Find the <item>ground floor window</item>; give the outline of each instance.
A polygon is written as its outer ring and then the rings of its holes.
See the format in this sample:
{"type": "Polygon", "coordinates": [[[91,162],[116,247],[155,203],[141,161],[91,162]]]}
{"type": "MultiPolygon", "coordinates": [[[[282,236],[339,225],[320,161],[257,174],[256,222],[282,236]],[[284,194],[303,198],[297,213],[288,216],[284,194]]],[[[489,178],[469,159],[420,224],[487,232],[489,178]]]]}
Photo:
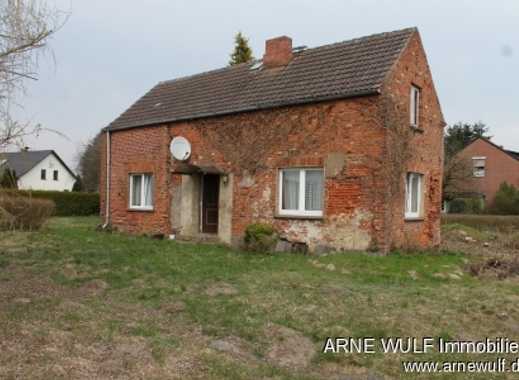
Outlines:
{"type": "Polygon", "coordinates": [[[417,218],[423,215],[422,211],[423,191],[423,175],[418,173],[407,173],[406,180],[406,188],[405,211],[405,218],[417,218]]]}
{"type": "Polygon", "coordinates": [[[319,217],[323,215],[324,177],[322,168],[314,168],[310,169],[282,169],[279,173],[279,215],[312,216],[319,217]]]}
{"type": "Polygon", "coordinates": [[[153,176],[150,174],[130,174],[130,209],[145,209],[149,210],[153,209],[153,176]]]}

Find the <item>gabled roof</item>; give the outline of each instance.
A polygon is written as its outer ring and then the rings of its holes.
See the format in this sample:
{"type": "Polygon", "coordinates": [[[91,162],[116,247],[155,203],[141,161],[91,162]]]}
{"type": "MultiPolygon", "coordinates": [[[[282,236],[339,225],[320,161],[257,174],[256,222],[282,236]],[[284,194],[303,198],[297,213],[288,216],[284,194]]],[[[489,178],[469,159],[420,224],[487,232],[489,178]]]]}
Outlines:
{"type": "Polygon", "coordinates": [[[518,161],[519,161],[519,152],[504,149],[503,147],[496,144],[484,137],[476,137],[463,149],[465,149],[473,143],[478,140],[481,140],[486,142],[492,146],[518,161]]]}
{"type": "Polygon", "coordinates": [[[519,152],[510,150],[504,150],[505,152],[517,160],[519,160],[519,152]]]}
{"type": "Polygon", "coordinates": [[[159,83],[108,126],[109,131],[176,121],[221,115],[305,103],[375,94],[379,93],[385,79],[412,35],[418,31],[415,27],[402,30],[378,34],[314,48],[294,51],[293,57],[288,65],[280,69],[262,69],[256,62],[232,66],[191,76],[159,83]]]}
{"type": "Polygon", "coordinates": [[[24,175],[45,158],[50,155],[54,155],[57,159],[74,178],[76,176],[58,155],[52,150],[45,150],[35,151],[27,150],[29,151],[12,152],[0,153],[0,162],[1,162],[12,170],[14,170],[17,178],[19,178],[24,175]]]}

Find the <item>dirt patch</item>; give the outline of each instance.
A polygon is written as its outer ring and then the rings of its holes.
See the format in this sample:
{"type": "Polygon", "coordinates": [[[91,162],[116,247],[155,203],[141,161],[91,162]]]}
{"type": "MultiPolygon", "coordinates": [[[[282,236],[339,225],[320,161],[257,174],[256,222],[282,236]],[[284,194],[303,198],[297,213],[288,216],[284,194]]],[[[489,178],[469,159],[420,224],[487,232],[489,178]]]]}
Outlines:
{"type": "Polygon", "coordinates": [[[449,251],[462,252],[472,256],[483,256],[487,257],[498,254],[501,255],[510,255],[514,256],[519,254],[519,234],[512,231],[482,231],[466,226],[456,224],[454,225],[444,225],[442,228],[442,248],[449,251]]]}
{"type": "Polygon", "coordinates": [[[88,282],[87,282],[80,287],[80,293],[85,296],[97,296],[102,294],[109,286],[105,281],[99,279],[95,279],[88,282]]]}
{"type": "Polygon", "coordinates": [[[237,337],[233,336],[229,336],[221,339],[215,340],[210,343],[209,347],[219,352],[224,353],[233,358],[250,364],[255,364],[259,359],[253,354],[251,349],[248,343],[241,339],[237,337]]]}
{"type": "Polygon", "coordinates": [[[311,340],[295,330],[279,325],[269,324],[265,330],[265,334],[270,341],[270,345],[266,355],[267,362],[280,367],[292,369],[303,369],[309,366],[313,357],[317,352],[316,348],[311,340]]]}
{"type": "Polygon", "coordinates": [[[181,301],[177,301],[177,302],[170,303],[166,303],[161,305],[161,309],[170,314],[176,314],[181,312],[185,310],[186,309],[186,305],[185,303],[181,301]]]}
{"type": "Polygon", "coordinates": [[[206,289],[205,294],[211,297],[213,297],[221,295],[234,295],[238,294],[238,290],[233,286],[229,284],[224,282],[219,282],[221,283],[217,283],[213,284],[206,289]]]}
{"type": "Polygon", "coordinates": [[[510,277],[515,277],[519,276],[519,257],[493,257],[479,262],[471,263],[468,267],[469,273],[474,276],[485,276],[496,277],[499,279],[504,279],[510,277]]]}

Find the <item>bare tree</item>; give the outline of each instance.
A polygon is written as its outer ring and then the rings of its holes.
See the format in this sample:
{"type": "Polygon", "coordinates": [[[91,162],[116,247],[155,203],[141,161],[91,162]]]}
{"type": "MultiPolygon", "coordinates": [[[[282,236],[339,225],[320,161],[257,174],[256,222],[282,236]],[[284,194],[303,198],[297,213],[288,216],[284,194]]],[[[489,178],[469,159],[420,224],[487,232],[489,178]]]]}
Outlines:
{"type": "Polygon", "coordinates": [[[458,154],[456,154],[445,160],[443,178],[443,194],[444,198],[449,198],[458,193],[461,193],[469,190],[471,182],[470,182],[473,176],[471,162],[470,160],[458,154]]]}
{"type": "Polygon", "coordinates": [[[63,24],[65,20],[63,13],[49,6],[44,1],[34,0],[0,0],[0,151],[12,144],[21,144],[25,136],[36,134],[43,130],[41,126],[28,123],[20,123],[11,116],[13,107],[21,106],[15,101],[16,95],[25,91],[24,85],[26,80],[36,80],[39,59],[43,53],[48,52],[48,42],[53,35],[63,24]]]}

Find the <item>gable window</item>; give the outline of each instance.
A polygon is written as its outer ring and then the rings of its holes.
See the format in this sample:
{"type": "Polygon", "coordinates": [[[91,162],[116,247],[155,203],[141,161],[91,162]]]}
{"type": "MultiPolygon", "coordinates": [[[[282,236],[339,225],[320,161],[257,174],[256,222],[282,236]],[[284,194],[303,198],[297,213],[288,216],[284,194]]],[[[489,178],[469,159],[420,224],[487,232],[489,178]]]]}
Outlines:
{"type": "Polygon", "coordinates": [[[406,179],[405,208],[405,218],[420,218],[423,214],[422,210],[423,206],[422,204],[423,192],[423,175],[418,173],[407,173],[406,179]]]}
{"type": "Polygon", "coordinates": [[[149,210],[153,210],[153,176],[150,174],[130,174],[130,187],[129,191],[130,195],[130,203],[129,207],[132,209],[149,210]]]}
{"type": "Polygon", "coordinates": [[[279,215],[321,217],[323,213],[324,178],[323,169],[313,168],[311,169],[284,169],[279,171],[279,202],[278,211],[279,215]]]}
{"type": "Polygon", "coordinates": [[[486,157],[474,157],[472,158],[473,168],[473,176],[476,177],[485,177],[485,175],[486,169],[485,171],[486,163],[486,157]]]}
{"type": "Polygon", "coordinates": [[[416,86],[412,85],[411,87],[410,96],[410,125],[413,127],[418,128],[419,126],[420,92],[420,88],[416,86]]]}
{"type": "Polygon", "coordinates": [[[53,179],[54,181],[58,181],[58,170],[54,170],[53,173],[53,179]]]}
{"type": "Polygon", "coordinates": [[[46,169],[41,169],[41,180],[46,180],[46,169]]]}

